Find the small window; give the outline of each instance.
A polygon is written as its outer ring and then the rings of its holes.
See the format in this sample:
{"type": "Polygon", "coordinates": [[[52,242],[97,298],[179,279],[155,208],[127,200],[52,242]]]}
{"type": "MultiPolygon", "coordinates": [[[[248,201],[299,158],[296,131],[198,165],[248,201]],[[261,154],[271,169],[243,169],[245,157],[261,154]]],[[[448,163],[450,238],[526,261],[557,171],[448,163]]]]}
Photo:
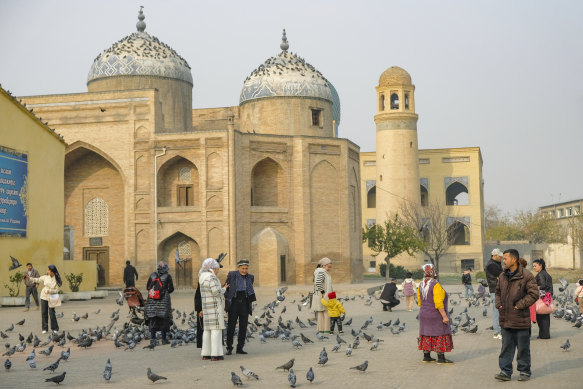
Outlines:
{"type": "Polygon", "coordinates": [[[322,110],[320,109],[311,109],[312,115],[312,125],[321,127],[322,125],[321,114],[322,110]]]}
{"type": "Polygon", "coordinates": [[[394,94],[391,94],[391,102],[390,100],[391,106],[390,104],[391,110],[395,110],[399,109],[399,98],[397,94],[396,93],[392,93],[394,94]]]}
{"type": "Polygon", "coordinates": [[[409,110],[409,94],[407,93],[405,93],[405,98],[404,96],[405,104],[405,109],[409,110]]]}
{"type": "Polygon", "coordinates": [[[572,207],[568,207],[567,209],[566,207],[566,216],[573,216],[573,211],[572,207]]]}
{"type": "Polygon", "coordinates": [[[562,208],[560,209],[558,209],[557,212],[557,217],[559,218],[564,217],[564,209],[562,208]]]}
{"type": "Polygon", "coordinates": [[[178,206],[193,206],[194,204],[194,199],[193,186],[191,185],[179,185],[178,188],[178,206]]]}
{"type": "Polygon", "coordinates": [[[473,259],[462,259],[461,262],[461,269],[465,270],[464,271],[469,268],[474,269],[475,269],[475,260],[473,259]]]}
{"type": "Polygon", "coordinates": [[[428,191],[422,184],[420,187],[421,202],[421,206],[427,206],[428,204],[428,191]]]}
{"type": "Polygon", "coordinates": [[[384,94],[381,94],[380,97],[379,105],[379,109],[380,111],[384,111],[385,109],[385,98],[384,94]]]}
{"type": "Polygon", "coordinates": [[[580,206],[575,206],[574,209],[574,214],[576,215],[580,215],[581,211],[580,206]]]}

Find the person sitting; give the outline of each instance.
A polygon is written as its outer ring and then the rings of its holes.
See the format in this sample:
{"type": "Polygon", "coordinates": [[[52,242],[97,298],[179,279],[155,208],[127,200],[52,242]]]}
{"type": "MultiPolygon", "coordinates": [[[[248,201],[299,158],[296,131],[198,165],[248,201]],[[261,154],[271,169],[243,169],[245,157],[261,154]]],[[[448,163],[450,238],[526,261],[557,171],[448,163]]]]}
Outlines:
{"type": "Polygon", "coordinates": [[[400,300],[396,296],[397,291],[396,278],[392,278],[390,283],[386,283],[384,287],[380,297],[380,301],[383,305],[383,311],[387,311],[392,312],[392,308],[400,304],[400,300]]]}

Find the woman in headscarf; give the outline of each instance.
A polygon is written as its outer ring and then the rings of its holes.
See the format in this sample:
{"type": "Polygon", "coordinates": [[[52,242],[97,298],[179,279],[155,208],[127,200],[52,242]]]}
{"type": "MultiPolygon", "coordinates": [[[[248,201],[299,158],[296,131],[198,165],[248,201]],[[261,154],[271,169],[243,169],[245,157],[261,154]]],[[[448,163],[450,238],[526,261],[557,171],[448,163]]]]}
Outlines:
{"type": "MultiPolygon", "coordinates": [[[[552,278],[546,270],[546,265],[543,258],[533,260],[533,270],[538,273],[536,276],[536,281],[539,288],[539,293],[543,301],[551,301],[553,294],[553,287],[552,278]],[[550,296],[545,296],[548,292],[550,296]]],[[[539,329],[538,339],[550,339],[550,314],[540,314],[536,313],[536,319],[539,329]]]]}
{"type": "Polygon", "coordinates": [[[169,344],[167,337],[168,332],[172,323],[172,310],[170,294],[174,291],[174,287],[172,278],[168,271],[168,264],[161,260],[158,264],[157,271],[152,273],[147,281],[148,299],[145,304],[144,315],[146,322],[149,326],[151,339],[150,341],[153,346],[156,342],[156,333],[160,330],[162,337],[162,344],[169,344]]]}
{"type": "Polygon", "coordinates": [[[333,291],[331,277],[329,272],[332,267],[332,262],[329,258],[325,257],[318,262],[318,266],[314,272],[314,294],[312,297],[311,309],[316,312],[317,324],[317,330],[322,333],[330,333],[330,320],[327,308],[321,304],[321,298],[323,298],[333,291]]]}
{"type": "Polygon", "coordinates": [[[444,352],[450,352],[453,348],[453,343],[451,333],[450,321],[447,314],[448,304],[448,296],[437,280],[437,272],[432,264],[426,264],[422,266],[424,277],[418,288],[418,303],[420,307],[419,318],[419,328],[418,349],[423,351],[424,355],[423,362],[435,362],[435,359],[431,357],[431,351],[435,351],[438,357],[437,364],[451,364],[453,362],[445,358],[444,352]]]}
{"type": "Polygon", "coordinates": [[[62,283],[60,275],[55,265],[49,265],[48,267],[47,274],[36,278],[32,278],[25,274],[25,279],[27,279],[34,283],[39,283],[42,281],[44,286],[41,292],[41,306],[42,328],[42,333],[45,334],[48,330],[48,318],[50,315],[50,320],[51,330],[58,333],[59,329],[54,307],[49,307],[50,294],[57,294],[62,283]]]}
{"type": "Polygon", "coordinates": [[[203,360],[209,360],[215,361],[224,360],[222,342],[222,331],[225,327],[225,318],[224,314],[225,304],[224,294],[229,284],[225,284],[222,288],[217,275],[220,269],[220,265],[214,258],[207,258],[202,264],[199,274],[199,287],[201,296],[203,317],[203,325],[204,329],[203,334],[201,355],[203,360]]]}

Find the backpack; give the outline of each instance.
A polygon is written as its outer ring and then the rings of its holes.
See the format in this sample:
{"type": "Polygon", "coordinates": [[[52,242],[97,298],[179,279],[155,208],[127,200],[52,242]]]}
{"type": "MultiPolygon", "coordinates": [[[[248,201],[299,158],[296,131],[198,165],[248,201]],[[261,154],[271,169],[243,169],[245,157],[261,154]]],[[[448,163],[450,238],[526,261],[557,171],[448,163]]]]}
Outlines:
{"type": "Polygon", "coordinates": [[[157,277],[153,279],[152,285],[151,289],[148,290],[148,297],[151,299],[158,300],[162,297],[163,293],[162,284],[160,279],[158,275],[157,277]]]}
{"type": "Polygon", "coordinates": [[[413,281],[409,282],[405,281],[404,283],[403,290],[403,294],[406,296],[412,296],[415,294],[413,285],[414,283],[413,281]]]}

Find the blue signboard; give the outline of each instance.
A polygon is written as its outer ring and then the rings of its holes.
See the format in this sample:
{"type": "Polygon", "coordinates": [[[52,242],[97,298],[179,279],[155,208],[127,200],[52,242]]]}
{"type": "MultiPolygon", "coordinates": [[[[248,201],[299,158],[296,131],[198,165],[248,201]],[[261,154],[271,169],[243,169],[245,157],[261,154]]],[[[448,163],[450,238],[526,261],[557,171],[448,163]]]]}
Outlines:
{"type": "Polygon", "coordinates": [[[0,145],[0,237],[26,237],[27,225],[27,175],[28,161],[27,154],[4,148],[0,145]]]}

